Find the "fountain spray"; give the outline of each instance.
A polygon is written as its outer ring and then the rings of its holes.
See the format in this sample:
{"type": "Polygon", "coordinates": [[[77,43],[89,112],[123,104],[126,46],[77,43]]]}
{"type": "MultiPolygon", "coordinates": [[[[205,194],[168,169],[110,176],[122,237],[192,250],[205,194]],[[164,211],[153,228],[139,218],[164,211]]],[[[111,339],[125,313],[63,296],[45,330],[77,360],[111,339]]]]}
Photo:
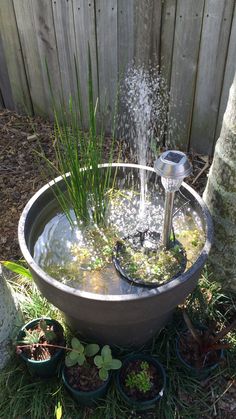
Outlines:
{"type": "Polygon", "coordinates": [[[160,157],[156,160],[154,164],[154,168],[158,175],[160,175],[162,184],[165,190],[164,220],[163,226],[162,237],[162,241],[164,248],[169,249],[170,247],[170,238],[172,226],[173,207],[175,192],[179,190],[184,178],[190,175],[192,171],[192,167],[185,153],[179,151],[173,150],[168,150],[160,155],[160,157]]]}

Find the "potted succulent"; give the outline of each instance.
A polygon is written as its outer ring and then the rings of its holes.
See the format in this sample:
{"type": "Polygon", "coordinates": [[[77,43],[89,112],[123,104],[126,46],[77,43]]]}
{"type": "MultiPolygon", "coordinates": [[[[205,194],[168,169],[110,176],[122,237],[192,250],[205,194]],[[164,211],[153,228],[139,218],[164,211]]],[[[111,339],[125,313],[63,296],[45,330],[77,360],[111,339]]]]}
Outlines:
{"type": "Polygon", "coordinates": [[[67,348],[69,351],[65,359],[65,365],[62,371],[62,375],[63,383],[78,403],[85,406],[92,406],[101,398],[105,396],[108,390],[111,378],[111,370],[118,370],[121,366],[121,361],[112,357],[112,353],[110,347],[106,345],[102,347],[101,352],[98,344],[83,344],[74,336],[71,341],[71,348],[67,348]]]}
{"type": "Polygon", "coordinates": [[[16,347],[17,353],[26,364],[31,373],[40,377],[50,377],[56,374],[58,365],[64,354],[65,347],[65,343],[63,327],[56,320],[48,318],[38,318],[29,322],[21,328],[17,338],[17,345],[16,347]]]}
{"type": "Polygon", "coordinates": [[[202,325],[198,326],[194,326],[186,312],[183,310],[183,316],[188,329],[179,335],[176,340],[176,349],[177,355],[182,364],[195,376],[201,378],[207,377],[215,368],[217,368],[222,361],[223,357],[223,350],[231,346],[227,343],[222,342],[222,340],[230,330],[236,327],[236,320],[216,334],[212,328],[208,328],[202,325]]]}
{"type": "Polygon", "coordinates": [[[116,375],[116,382],[117,388],[123,400],[132,408],[138,411],[146,410],[153,408],[160,398],[163,396],[166,383],[166,374],[162,365],[158,362],[156,358],[149,355],[141,354],[127,356],[124,360],[121,368],[116,375]]]}

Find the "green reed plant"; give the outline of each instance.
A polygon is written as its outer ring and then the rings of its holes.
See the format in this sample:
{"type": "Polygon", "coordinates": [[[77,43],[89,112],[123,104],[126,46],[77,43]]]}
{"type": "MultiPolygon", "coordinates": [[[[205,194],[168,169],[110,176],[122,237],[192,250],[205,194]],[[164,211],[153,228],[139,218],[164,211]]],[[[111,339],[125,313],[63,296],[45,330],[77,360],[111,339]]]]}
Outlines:
{"type": "Polygon", "coordinates": [[[61,188],[55,181],[53,185],[56,197],[63,211],[72,225],[74,224],[71,209],[72,208],[75,214],[77,221],[86,225],[92,222],[98,225],[103,225],[105,221],[105,217],[108,201],[108,193],[111,177],[114,139],[112,142],[108,158],[108,167],[100,170],[100,165],[103,160],[104,141],[105,137],[103,127],[97,131],[98,99],[94,102],[94,93],[91,60],[89,52],[88,67],[88,131],[83,131],[84,124],[79,81],[78,68],[75,60],[75,69],[77,85],[77,94],[74,99],[71,95],[67,106],[62,98],[59,105],[56,103],[50,81],[50,75],[48,71],[48,76],[54,113],[55,131],[55,137],[54,146],[56,158],[56,164],[54,164],[44,157],[47,163],[47,167],[50,174],[56,173],[63,178],[65,188],[61,188]]]}

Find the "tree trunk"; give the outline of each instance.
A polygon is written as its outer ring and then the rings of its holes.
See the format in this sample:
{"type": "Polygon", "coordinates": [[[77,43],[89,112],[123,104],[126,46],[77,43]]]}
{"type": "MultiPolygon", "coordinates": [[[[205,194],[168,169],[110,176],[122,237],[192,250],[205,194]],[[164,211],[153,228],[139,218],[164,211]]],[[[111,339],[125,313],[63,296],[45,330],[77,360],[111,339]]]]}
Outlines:
{"type": "Polygon", "coordinates": [[[231,87],[227,107],[224,116],[220,137],[217,141],[212,165],[210,171],[206,188],[203,197],[212,215],[214,224],[215,234],[213,247],[209,257],[213,272],[213,278],[222,282],[222,286],[236,291],[236,73],[231,87]]]}

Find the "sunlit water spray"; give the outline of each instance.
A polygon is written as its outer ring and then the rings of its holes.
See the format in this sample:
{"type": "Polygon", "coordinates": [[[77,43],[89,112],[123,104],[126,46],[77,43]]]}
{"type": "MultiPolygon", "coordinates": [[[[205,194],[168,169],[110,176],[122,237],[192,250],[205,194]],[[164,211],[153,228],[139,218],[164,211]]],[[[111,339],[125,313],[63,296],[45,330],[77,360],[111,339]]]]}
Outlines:
{"type": "MultiPolygon", "coordinates": [[[[138,67],[131,67],[127,72],[121,90],[121,100],[125,111],[121,123],[121,127],[123,124],[124,136],[130,142],[131,150],[140,165],[145,166],[153,161],[152,155],[156,155],[160,147],[164,145],[166,132],[168,124],[169,93],[165,80],[159,72],[150,68],[138,67]]],[[[139,213],[140,223],[140,228],[144,228],[143,223],[144,223],[146,206],[145,205],[147,189],[147,171],[140,169],[140,209],[139,213]]]]}

